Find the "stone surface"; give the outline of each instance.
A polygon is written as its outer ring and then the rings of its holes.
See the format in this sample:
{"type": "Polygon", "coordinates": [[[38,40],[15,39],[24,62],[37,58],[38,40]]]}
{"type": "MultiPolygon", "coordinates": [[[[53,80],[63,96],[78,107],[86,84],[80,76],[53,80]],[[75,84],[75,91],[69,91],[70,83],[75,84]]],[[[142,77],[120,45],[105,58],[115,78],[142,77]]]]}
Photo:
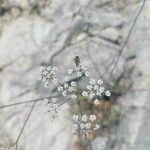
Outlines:
{"type": "MultiPolygon", "coordinates": [[[[51,4],[46,6],[46,8],[41,10],[40,15],[27,13],[23,13],[18,17],[3,25],[0,40],[0,68],[4,67],[0,71],[0,105],[4,105],[16,102],[27,100],[52,93],[48,93],[52,87],[48,90],[43,89],[36,80],[38,72],[38,67],[42,64],[50,64],[53,55],[53,62],[59,69],[59,78],[63,80],[67,69],[71,66],[73,58],[78,54],[81,58],[83,63],[88,61],[93,78],[98,76],[94,68],[90,58],[92,57],[94,61],[100,69],[99,71],[107,81],[109,71],[114,57],[118,54],[118,50],[123,42],[126,36],[136,14],[137,10],[141,5],[141,3],[128,5],[126,0],[124,9],[120,12],[112,6],[118,3],[113,2],[102,7],[100,6],[99,1],[81,0],[57,0],[51,4]]],[[[56,119],[56,123],[52,124],[48,113],[45,113],[45,104],[38,103],[30,119],[20,140],[19,145],[20,150],[30,150],[34,149],[39,150],[71,150],[71,125],[68,114],[68,105],[63,106],[66,108],[60,118],[56,119]]],[[[134,150],[149,150],[150,137],[149,106],[150,108],[149,97],[150,93],[147,91],[141,92],[129,92],[125,96],[120,98],[124,113],[127,112],[117,130],[121,141],[119,145],[117,142],[113,149],[134,150]]],[[[148,1],[135,27],[131,38],[128,43],[124,53],[124,57],[130,56],[131,53],[136,55],[135,63],[136,67],[134,82],[134,88],[143,88],[150,89],[149,82],[150,84],[150,54],[149,49],[150,45],[149,41],[150,37],[149,31],[150,21],[149,11],[150,7],[150,2],[148,1]],[[142,76],[137,75],[142,72],[142,76]]],[[[25,119],[31,105],[27,105],[19,107],[14,107],[4,110],[0,110],[0,138],[0,149],[4,148],[3,145],[9,145],[16,139],[25,119]]],[[[100,137],[93,141],[92,145],[94,150],[100,150],[106,147],[107,139],[100,137]]],[[[27,1],[16,0],[16,4],[21,6],[25,12],[30,11],[27,1]]],[[[118,74],[122,69],[122,65],[124,61],[121,56],[118,66],[118,74]]]]}

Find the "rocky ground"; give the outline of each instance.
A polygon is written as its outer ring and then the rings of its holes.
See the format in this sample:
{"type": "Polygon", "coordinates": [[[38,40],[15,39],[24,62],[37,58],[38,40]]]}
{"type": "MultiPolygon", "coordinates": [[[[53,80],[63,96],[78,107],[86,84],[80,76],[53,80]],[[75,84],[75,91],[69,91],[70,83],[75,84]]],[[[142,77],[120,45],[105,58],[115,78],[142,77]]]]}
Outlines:
{"type": "MultiPolygon", "coordinates": [[[[0,105],[4,105],[17,102],[28,100],[42,96],[52,94],[49,92],[52,87],[47,91],[43,90],[42,86],[37,82],[38,72],[38,67],[43,64],[48,64],[52,62],[59,68],[60,78],[63,79],[65,72],[70,66],[74,57],[78,54],[83,62],[89,62],[90,70],[93,76],[97,77],[98,75],[94,69],[92,59],[99,68],[99,72],[107,79],[110,71],[110,67],[114,58],[118,53],[136,16],[138,11],[142,4],[140,0],[135,1],[125,0],[105,0],[101,1],[95,0],[57,0],[53,1],[47,0],[40,1],[28,0],[0,0],[0,105]]],[[[150,53],[149,49],[150,45],[150,30],[149,32],[150,20],[149,12],[150,6],[150,1],[147,0],[142,12],[135,26],[129,41],[126,46],[117,66],[116,77],[123,69],[123,65],[124,61],[134,55],[136,57],[128,62],[130,65],[134,65],[135,69],[131,79],[133,82],[133,91],[129,91],[118,99],[125,117],[122,120],[117,130],[119,135],[119,141],[112,147],[107,148],[108,139],[100,137],[95,139],[92,144],[94,150],[110,149],[115,150],[149,150],[150,140],[150,123],[149,119],[150,101],[149,103],[150,92],[146,89],[150,89],[150,53]]],[[[71,132],[71,124],[69,120],[68,109],[68,105],[63,106],[66,108],[63,112],[60,118],[56,120],[54,126],[50,120],[49,114],[45,112],[45,105],[42,103],[38,103],[28,123],[19,143],[19,150],[50,150],[71,150],[72,144],[70,132],[71,132]]],[[[31,106],[26,104],[20,107],[13,107],[0,110],[0,149],[9,149],[10,144],[14,142],[18,135],[24,121],[31,106]]]]}

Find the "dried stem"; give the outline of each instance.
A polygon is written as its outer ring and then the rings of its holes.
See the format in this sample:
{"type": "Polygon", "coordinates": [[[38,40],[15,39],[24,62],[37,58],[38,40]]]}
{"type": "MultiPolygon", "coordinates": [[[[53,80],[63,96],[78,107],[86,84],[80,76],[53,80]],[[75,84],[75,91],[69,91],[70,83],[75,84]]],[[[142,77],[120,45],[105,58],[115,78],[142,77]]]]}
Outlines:
{"type": "MultiPolygon", "coordinates": [[[[21,136],[23,132],[30,117],[32,113],[35,106],[35,104],[39,101],[31,101],[34,102],[27,117],[20,132],[18,136],[16,142],[11,146],[15,146],[15,150],[19,149],[18,148],[18,144],[21,136]]],[[[70,98],[68,99],[57,106],[60,107],[61,106],[70,100],[70,98]]]]}
{"type": "Polygon", "coordinates": [[[45,99],[51,99],[49,98],[59,97],[60,95],[61,94],[55,96],[51,96],[43,97],[39,98],[26,101],[19,102],[15,103],[2,106],[0,106],[0,110],[5,108],[15,106],[29,103],[43,101],[45,99]]]}
{"type": "Polygon", "coordinates": [[[143,0],[143,2],[135,18],[131,27],[125,40],[119,52],[119,54],[118,54],[116,59],[114,59],[114,62],[112,64],[112,68],[109,75],[109,80],[111,78],[112,74],[114,71],[116,67],[123,52],[125,47],[129,40],[131,36],[132,32],[139,17],[145,5],[146,0],[143,0]]]}
{"type": "Polygon", "coordinates": [[[70,98],[66,100],[57,106],[60,107],[61,106],[70,100],[72,99],[70,98]]]}
{"type": "Polygon", "coordinates": [[[28,114],[26,119],[20,132],[16,141],[12,146],[16,145],[15,146],[15,150],[19,149],[18,148],[18,143],[23,132],[25,128],[30,117],[32,113],[34,108],[37,101],[35,101],[32,106],[29,112],[29,114],[28,114]]]}
{"type": "Polygon", "coordinates": [[[79,84],[77,82],[77,94],[76,92],[77,96],[77,104],[78,104],[81,116],[82,118],[83,114],[81,104],[79,95],[79,91],[78,87],[79,89],[79,84]]]}

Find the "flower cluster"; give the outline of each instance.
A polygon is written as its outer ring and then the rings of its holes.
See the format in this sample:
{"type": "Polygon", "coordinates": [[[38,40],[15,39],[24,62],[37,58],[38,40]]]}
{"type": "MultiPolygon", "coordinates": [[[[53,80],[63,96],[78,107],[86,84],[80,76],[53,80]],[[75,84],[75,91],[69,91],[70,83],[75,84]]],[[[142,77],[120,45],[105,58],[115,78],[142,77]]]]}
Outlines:
{"type": "Polygon", "coordinates": [[[51,116],[53,120],[56,116],[57,117],[58,114],[60,109],[59,110],[59,106],[57,102],[58,101],[57,98],[52,98],[51,100],[49,99],[44,99],[45,103],[46,101],[48,105],[48,110],[47,111],[51,113],[51,116]]]}
{"type": "Polygon", "coordinates": [[[58,86],[58,91],[62,93],[61,94],[65,97],[70,94],[71,94],[71,99],[76,99],[77,97],[77,95],[73,93],[76,93],[77,87],[77,85],[75,81],[71,81],[73,82],[68,83],[70,82],[67,82],[58,86]]]}
{"type": "MultiPolygon", "coordinates": [[[[41,80],[46,88],[49,85],[51,80],[55,83],[57,83],[57,89],[60,94],[60,95],[69,100],[71,99],[76,101],[77,97],[79,102],[80,101],[80,96],[78,97],[79,88],[80,85],[78,81],[76,82],[74,78],[80,79],[80,77],[86,76],[89,81],[84,89],[82,93],[83,96],[88,98],[92,100],[94,100],[94,104],[97,105],[99,104],[99,99],[102,97],[108,97],[112,96],[110,91],[105,89],[103,83],[104,82],[100,79],[96,80],[97,79],[89,79],[90,74],[88,71],[88,64],[82,65],[81,66],[80,59],[77,55],[74,60],[74,63],[72,68],[68,69],[67,75],[65,79],[64,83],[58,81],[56,77],[55,76],[57,69],[56,67],[47,66],[43,67],[40,68],[41,75],[40,76],[40,82],[41,80]]],[[[73,129],[74,133],[80,131],[86,135],[87,134],[92,131],[99,130],[100,126],[101,125],[97,124],[97,119],[95,115],[83,115],[79,116],[74,114],[73,119],[73,129]]],[[[44,99],[48,101],[48,112],[51,112],[52,118],[54,118],[58,115],[59,109],[58,99],[57,98],[56,98],[49,99],[44,99]]],[[[77,104],[80,105],[79,103],[77,104]]]]}
{"type": "Polygon", "coordinates": [[[50,83],[51,80],[56,83],[59,81],[55,78],[55,74],[57,70],[58,69],[54,66],[55,67],[47,66],[41,66],[40,69],[40,75],[39,80],[43,82],[45,87],[47,87],[50,83]]]}
{"type": "Polygon", "coordinates": [[[87,84],[86,90],[82,92],[82,95],[85,97],[90,97],[88,98],[92,99],[96,97],[101,97],[102,95],[103,94],[109,97],[111,96],[111,94],[109,90],[106,90],[106,92],[104,86],[102,86],[103,82],[101,79],[97,80],[97,81],[94,79],[90,79],[89,84],[88,86],[87,84]]]}
{"type": "Polygon", "coordinates": [[[84,115],[81,117],[77,116],[79,115],[74,115],[73,118],[74,123],[73,126],[73,132],[75,133],[79,130],[84,133],[87,134],[92,131],[97,130],[100,128],[100,125],[96,123],[95,125],[96,117],[95,115],[91,115],[87,116],[89,115],[84,115]]]}
{"type": "Polygon", "coordinates": [[[73,64],[73,68],[69,69],[68,70],[68,75],[72,75],[74,72],[75,76],[80,77],[82,77],[84,75],[87,77],[91,76],[90,75],[90,74],[87,69],[88,69],[88,65],[87,64],[80,66],[82,65],[76,66],[76,64],[73,64]]]}

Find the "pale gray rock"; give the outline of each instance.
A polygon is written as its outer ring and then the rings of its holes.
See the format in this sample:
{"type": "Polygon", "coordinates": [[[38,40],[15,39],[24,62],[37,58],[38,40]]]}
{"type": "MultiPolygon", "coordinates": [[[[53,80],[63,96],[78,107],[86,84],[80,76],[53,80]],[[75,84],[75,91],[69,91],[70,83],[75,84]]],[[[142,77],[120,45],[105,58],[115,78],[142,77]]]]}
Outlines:
{"type": "MultiPolygon", "coordinates": [[[[124,14],[120,14],[113,9],[107,9],[107,5],[100,8],[97,1],[81,0],[76,1],[72,0],[65,1],[63,0],[57,0],[41,11],[42,18],[41,16],[23,15],[16,19],[5,25],[0,40],[0,66],[7,66],[0,74],[0,104],[3,105],[30,99],[48,94],[51,88],[47,90],[43,89],[37,82],[38,67],[42,64],[51,64],[51,58],[53,55],[53,62],[59,69],[59,78],[63,81],[67,69],[71,67],[73,59],[76,55],[80,56],[83,63],[89,61],[89,70],[92,71],[92,77],[99,76],[95,70],[92,63],[89,58],[87,51],[89,52],[94,61],[100,69],[99,71],[105,78],[107,81],[109,69],[115,55],[118,54],[118,50],[121,46],[127,34],[134,17],[137,9],[141,4],[132,5],[127,8],[124,14]],[[33,90],[25,95],[19,97],[17,96],[29,89],[33,90]],[[34,90],[36,86],[38,89],[34,90]]],[[[19,148],[22,150],[30,150],[34,149],[39,150],[70,150],[71,125],[67,111],[68,105],[65,106],[65,110],[60,118],[56,120],[55,124],[53,125],[50,120],[49,114],[45,112],[45,104],[38,104],[31,117],[19,143],[19,148]]],[[[123,112],[128,112],[118,128],[120,136],[122,140],[121,145],[116,144],[113,149],[117,149],[120,145],[123,150],[148,150],[150,141],[149,132],[150,132],[149,111],[149,92],[138,92],[136,93],[128,93],[125,97],[121,97],[120,100],[123,106],[123,112]]],[[[150,79],[149,68],[150,53],[149,50],[150,44],[149,42],[150,36],[149,32],[150,20],[149,14],[150,4],[148,1],[137,23],[131,38],[125,50],[124,55],[126,57],[130,56],[130,54],[136,54],[136,79],[134,76],[134,88],[149,88],[150,79]],[[137,75],[142,72],[142,79],[137,75]]],[[[26,106],[11,108],[0,112],[0,135],[4,136],[2,143],[8,143],[8,145],[16,139],[28,112],[30,105],[24,105],[26,106]]],[[[106,148],[108,139],[97,137],[92,144],[94,150],[101,150],[106,148]]],[[[25,1],[17,0],[15,4],[20,5],[24,8],[28,7],[28,3],[25,1]]],[[[123,59],[121,58],[118,67],[118,74],[122,69],[123,59]]]]}

